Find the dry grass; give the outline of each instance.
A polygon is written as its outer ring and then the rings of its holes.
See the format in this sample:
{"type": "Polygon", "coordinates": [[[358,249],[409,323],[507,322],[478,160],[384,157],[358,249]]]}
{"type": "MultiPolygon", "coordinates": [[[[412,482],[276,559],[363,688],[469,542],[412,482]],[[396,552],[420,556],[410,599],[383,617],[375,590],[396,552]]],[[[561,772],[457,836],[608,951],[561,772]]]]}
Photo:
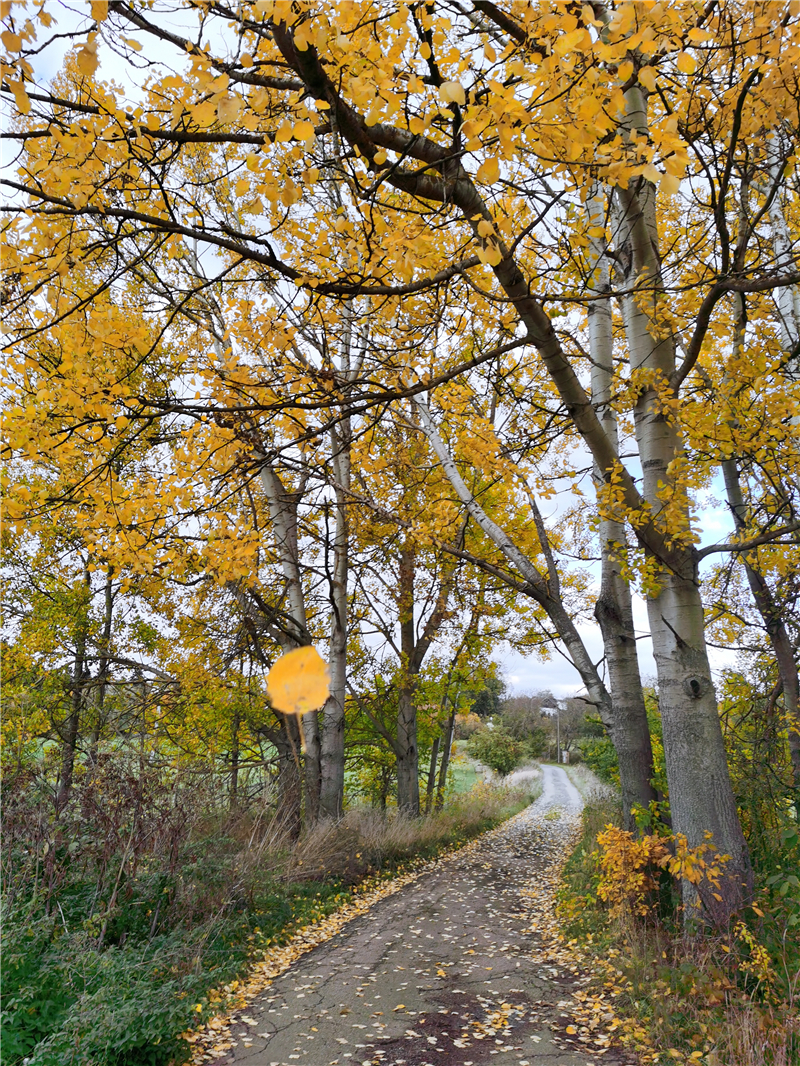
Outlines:
{"type": "MultiPolygon", "coordinates": [[[[794,930],[774,910],[764,916],[762,929],[755,929],[754,943],[771,943],[769,960],[772,974],[765,983],[753,975],[753,954],[746,940],[734,933],[695,937],[684,934],[678,913],[663,921],[653,913],[636,921],[629,913],[612,918],[597,900],[597,834],[607,823],[618,824],[619,812],[610,800],[589,802],[584,812],[582,839],[566,865],[559,909],[565,935],[576,939],[597,962],[600,970],[616,988],[616,1009],[622,1021],[619,1034],[629,1048],[637,1050],[642,1064],[697,1066],[800,1066],[800,981],[796,953],[789,949],[794,930]],[[781,954],[773,944],[784,939],[786,950],[781,954]]],[[[584,776],[584,788],[591,779],[584,776]]]]}
{"type": "Polygon", "coordinates": [[[503,820],[532,801],[532,789],[530,783],[517,786],[489,785],[481,783],[469,793],[454,797],[444,810],[418,819],[410,819],[395,811],[384,812],[364,807],[353,808],[338,822],[321,823],[308,831],[295,845],[285,868],[284,877],[289,880],[338,877],[350,882],[358,881],[366,874],[388,866],[393,868],[412,859],[429,857],[442,849],[466,840],[503,820]]]}
{"type": "Polygon", "coordinates": [[[566,772],[572,783],[585,800],[603,800],[613,798],[616,794],[614,789],[597,777],[589,767],[582,763],[572,765],[567,764],[562,767],[566,772]]]}
{"type": "Polygon", "coordinates": [[[783,1005],[779,1008],[757,1005],[745,1001],[727,1006],[724,1022],[719,1028],[717,1045],[712,1053],[707,1056],[707,1062],[712,1066],[725,1066],[729,1063],[739,1066],[795,1066],[800,1060],[797,1053],[800,1046],[800,1018],[795,1010],[783,1005]]]}

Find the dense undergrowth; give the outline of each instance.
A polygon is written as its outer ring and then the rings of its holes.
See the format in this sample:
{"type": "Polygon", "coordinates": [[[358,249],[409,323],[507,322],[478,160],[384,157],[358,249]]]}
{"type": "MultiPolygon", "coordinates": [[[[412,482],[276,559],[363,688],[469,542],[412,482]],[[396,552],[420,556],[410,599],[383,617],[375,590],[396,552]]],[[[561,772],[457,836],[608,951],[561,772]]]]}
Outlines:
{"type": "Polygon", "coordinates": [[[389,875],[403,866],[434,855],[502,821],[525,805],[531,797],[522,790],[479,788],[466,796],[452,796],[444,811],[414,822],[389,813],[354,808],[339,824],[316,828],[293,844],[269,816],[268,809],[217,812],[197,781],[165,784],[155,772],[123,773],[107,767],[102,775],[80,782],[68,807],[56,816],[33,780],[6,783],[6,832],[4,844],[3,1064],[35,1066],[155,1066],[182,1058],[187,1047],[178,1036],[220,1006],[218,990],[241,974],[252,954],[340,907],[367,876],[389,875]]]}
{"type": "Polygon", "coordinates": [[[613,797],[596,797],[585,806],[581,840],[565,866],[559,908],[564,934],[590,953],[614,990],[616,1009],[625,1020],[620,1029],[624,1041],[640,1053],[642,1063],[695,1063],[708,1066],[796,1066],[800,1061],[800,893],[795,872],[800,866],[800,849],[797,831],[789,822],[779,835],[780,844],[768,853],[753,852],[757,875],[756,903],[726,930],[705,929],[703,937],[684,920],[679,883],[656,863],[629,870],[621,892],[609,892],[609,826],[620,827],[622,813],[613,797]]]}

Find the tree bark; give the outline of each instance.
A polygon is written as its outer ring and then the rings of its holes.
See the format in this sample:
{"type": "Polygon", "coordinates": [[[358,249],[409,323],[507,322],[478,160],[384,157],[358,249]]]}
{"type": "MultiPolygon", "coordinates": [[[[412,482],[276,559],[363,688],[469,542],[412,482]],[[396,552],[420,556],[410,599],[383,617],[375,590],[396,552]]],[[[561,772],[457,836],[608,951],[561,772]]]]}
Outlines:
{"type": "MultiPolygon", "coordinates": [[[[633,809],[638,806],[646,808],[658,798],[652,782],[654,776],[652,746],[640,675],[629,582],[623,577],[621,564],[626,548],[626,532],[624,523],[613,518],[601,499],[599,529],[601,560],[601,586],[594,613],[602,634],[611,695],[613,725],[610,735],[618,757],[624,823],[629,832],[638,831],[633,809]]],[[[619,450],[617,419],[612,403],[613,343],[610,270],[604,242],[590,235],[595,270],[589,288],[598,299],[590,303],[588,312],[592,397],[601,423],[615,450],[619,450]]],[[[605,225],[606,199],[596,190],[587,201],[590,225],[595,229],[605,225]]],[[[599,490],[604,486],[603,473],[595,463],[594,474],[599,490]]]]}
{"type": "Polygon", "coordinates": [[[430,813],[435,787],[438,756],[440,746],[442,738],[438,736],[434,739],[432,747],[426,787],[425,810],[426,814],[430,813]]]}
{"type": "Polygon", "coordinates": [[[70,697],[70,711],[62,735],[61,765],[55,803],[56,812],[60,813],[67,804],[72,789],[74,774],[74,765],[81,718],[85,700],[86,682],[90,675],[87,667],[86,656],[89,627],[88,611],[91,586],[91,573],[85,569],[84,574],[85,591],[83,604],[79,608],[76,630],[76,640],[72,674],[70,697]]]}
{"type": "Polygon", "coordinates": [[[89,753],[89,760],[92,766],[97,765],[99,742],[105,722],[105,701],[108,678],[109,656],[113,617],[113,603],[114,599],[112,577],[113,570],[109,570],[104,590],[104,607],[103,626],[99,643],[99,654],[97,683],[96,714],[92,728],[89,753]]]}
{"type": "MultiPolygon", "coordinates": [[[[660,262],[658,256],[654,185],[640,178],[636,186],[614,190],[615,248],[623,285],[630,293],[622,297],[623,317],[633,374],[643,370],[646,376],[634,410],[634,424],[642,468],[644,496],[656,523],[669,502],[673,528],[677,517],[684,525],[674,536],[673,551],[684,559],[677,570],[659,564],[646,601],[657,671],[671,814],[675,831],[685,835],[691,847],[703,844],[710,832],[714,849],[730,856],[719,890],[701,882],[699,893],[709,917],[722,926],[752,895],[753,875],[732,789],[704,633],[704,615],[693,545],[682,537],[690,528],[689,500],[674,473],[684,451],[675,423],[667,416],[658,390],[666,387],[675,369],[674,338],[658,323],[657,302],[661,286],[660,262]]],[[[646,103],[641,88],[637,85],[626,94],[630,126],[642,132],[646,131],[646,103]]]]}
{"type": "Polygon", "coordinates": [[[300,759],[301,740],[298,719],[290,715],[278,715],[279,725],[273,737],[278,755],[278,794],[276,816],[279,825],[291,840],[295,840],[299,837],[302,826],[302,779],[300,759]]]}
{"type": "Polygon", "coordinates": [[[420,813],[419,778],[416,709],[414,698],[416,676],[414,671],[415,649],[414,600],[415,556],[413,548],[405,545],[400,554],[399,579],[399,608],[401,661],[398,694],[397,745],[397,808],[410,817],[418,817],[420,813]]]}
{"type": "MultiPolygon", "coordinates": [[[[303,492],[288,492],[272,465],[264,461],[260,469],[261,481],[267,496],[280,561],[286,585],[286,592],[291,614],[298,628],[298,634],[295,646],[308,641],[307,618],[298,547],[298,529],[297,510],[303,492]]],[[[303,737],[305,744],[305,815],[312,822],[318,818],[320,809],[321,753],[318,712],[306,713],[302,718],[303,737]]]]}
{"type": "MultiPolygon", "coordinates": [[[[767,581],[747,555],[742,554],[741,558],[750,589],[757,609],[763,620],[766,632],[774,653],[780,677],[787,720],[788,742],[796,807],[800,817],[800,680],[792,642],[777,604],[767,581]]],[[[737,531],[746,529],[746,509],[736,460],[730,459],[722,463],[727,498],[737,531]]]]}
{"type": "Polygon", "coordinates": [[[229,796],[229,804],[231,811],[236,810],[238,803],[238,789],[240,742],[240,716],[238,708],[233,713],[231,728],[231,762],[229,796]]]}
{"type": "Polygon", "coordinates": [[[454,736],[455,718],[457,711],[457,700],[453,707],[445,731],[445,742],[440,769],[436,795],[435,810],[443,809],[447,777],[454,736]]]}
{"type": "Polygon", "coordinates": [[[330,676],[330,695],[323,710],[323,724],[321,745],[320,790],[320,812],[322,816],[337,819],[342,816],[344,797],[344,745],[348,620],[349,527],[348,518],[348,496],[350,489],[350,419],[344,419],[339,430],[331,429],[332,459],[335,478],[335,511],[334,560],[331,584],[331,623],[329,660],[330,676]]]}

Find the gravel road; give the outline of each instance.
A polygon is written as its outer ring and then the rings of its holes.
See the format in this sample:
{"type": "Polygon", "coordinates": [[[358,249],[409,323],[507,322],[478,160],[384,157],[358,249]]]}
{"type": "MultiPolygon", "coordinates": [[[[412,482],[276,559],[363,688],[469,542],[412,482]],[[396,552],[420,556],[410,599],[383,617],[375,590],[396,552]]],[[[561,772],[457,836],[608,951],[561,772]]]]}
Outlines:
{"type": "Polygon", "coordinates": [[[538,937],[525,888],[559,861],[581,809],[582,799],[561,767],[545,765],[542,796],[525,811],[372,908],[337,935],[304,956],[243,1011],[237,1012],[229,1034],[237,1044],[216,1062],[252,1066],[498,1066],[594,1066],[632,1063],[631,1055],[612,1049],[584,1053],[565,1037],[571,995],[586,979],[537,955],[538,937]]]}

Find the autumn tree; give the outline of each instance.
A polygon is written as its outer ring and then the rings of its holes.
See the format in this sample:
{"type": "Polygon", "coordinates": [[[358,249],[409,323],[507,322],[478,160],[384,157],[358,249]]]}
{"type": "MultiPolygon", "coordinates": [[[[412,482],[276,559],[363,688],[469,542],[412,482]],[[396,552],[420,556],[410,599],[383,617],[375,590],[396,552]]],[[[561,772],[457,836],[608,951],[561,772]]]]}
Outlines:
{"type": "MultiPolygon", "coordinates": [[[[340,419],[342,375],[329,367],[275,394],[262,368],[288,348],[292,326],[282,307],[299,301],[322,322],[340,320],[353,299],[369,301],[371,354],[347,400],[352,413],[414,396],[435,415],[438,388],[485,363],[507,375],[520,357],[529,376],[532,419],[540,389],[558,418],[553,450],[565,433],[583,449],[598,486],[598,501],[604,531],[615,584],[633,577],[645,593],[656,654],[673,825],[697,845],[708,831],[729,861],[720,892],[703,898],[709,914],[723,923],[748,894],[751,874],[727,770],[706,643],[693,496],[704,476],[692,453],[693,421],[719,426],[717,408],[698,386],[704,370],[712,375],[736,295],[760,302],[773,322],[785,318],[784,295],[797,281],[795,245],[762,239],[776,198],[793,233],[798,15],[791,4],[644,5],[527,3],[419,4],[377,11],[359,5],[199,4],[197,37],[188,42],[165,15],[113,0],[95,4],[69,68],[54,86],[33,85],[34,64],[51,31],[49,11],[5,31],[5,87],[18,112],[15,131],[23,150],[5,185],[12,197],[5,258],[12,283],[11,320],[23,379],[29,362],[40,409],[46,409],[58,374],[73,388],[66,442],[96,407],[80,347],[71,368],[57,369],[35,354],[40,331],[58,329],[155,253],[177,258],[186,239],[202,249],[222,290],[251,285],[258,295],[228,329],[241,331],[281,294],[259,365],[231,351],[226,357],[247,382],[233,389],[206,366],[186,364],[180,390],[168,376],[137,389],[118,381],[94,427],[123,417],[139,428],[168,423],[216,456],[224,427],[231,451],[250,412],[318,411],[340,419]],[[139,99],[123,106],[119,91],[97,77],[98,61],[112,48],[128,63],[156,48],[176,60],[169,74],[156,70],[139,99]],[[612,306],[612,381],[591,381],[595,355],[584,342],[587,308],[612,306]],[[347,196],[331,211],[327,174],[347,196]],[[70,283],[77,264],[93,285],[70,283]]],[[[787,357],[764,345],[762,380],[775,381],[787,357]]],[[[792,535],[781,510],[777,521],[753,534],[760,544],[792,535]]],[[[324,418],[297,437],[328,431],[324,418]]],[[[555,628],[566,641],[571,618],[555,628]]]]}

